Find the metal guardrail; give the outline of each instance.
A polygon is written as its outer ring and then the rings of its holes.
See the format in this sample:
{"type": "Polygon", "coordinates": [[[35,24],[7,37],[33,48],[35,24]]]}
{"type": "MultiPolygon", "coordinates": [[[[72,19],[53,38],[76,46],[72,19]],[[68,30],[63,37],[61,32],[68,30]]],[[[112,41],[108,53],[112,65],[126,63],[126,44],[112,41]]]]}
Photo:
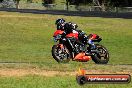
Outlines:
{"type": "Polygon", "coordinates": [[[132,12],[132,7],[124,7],[122,8],[128,12],[132,12]]]}

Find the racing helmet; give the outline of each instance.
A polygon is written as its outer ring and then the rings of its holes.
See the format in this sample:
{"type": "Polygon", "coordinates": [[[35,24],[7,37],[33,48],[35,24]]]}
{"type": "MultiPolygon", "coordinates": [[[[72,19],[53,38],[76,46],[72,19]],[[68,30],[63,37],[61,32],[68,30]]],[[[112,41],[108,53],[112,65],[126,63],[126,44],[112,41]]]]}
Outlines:
{"type": "Polygon", "coordinates": [[[55,23],[56,25],[60,25],[64,23],[65,21],[62,17],[61,19],[57,19],[55,23]]]}

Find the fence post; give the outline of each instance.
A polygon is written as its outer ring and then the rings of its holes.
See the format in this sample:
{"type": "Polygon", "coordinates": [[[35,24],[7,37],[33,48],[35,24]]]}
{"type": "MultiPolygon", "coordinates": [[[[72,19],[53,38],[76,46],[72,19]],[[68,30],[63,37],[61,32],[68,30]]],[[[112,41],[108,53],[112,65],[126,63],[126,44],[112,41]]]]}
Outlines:
{"type": "Polygon", "coordinates": [[[68,5],[69,5],[68,0],[66,0],[67,12],[69,10],[68,5]]]}

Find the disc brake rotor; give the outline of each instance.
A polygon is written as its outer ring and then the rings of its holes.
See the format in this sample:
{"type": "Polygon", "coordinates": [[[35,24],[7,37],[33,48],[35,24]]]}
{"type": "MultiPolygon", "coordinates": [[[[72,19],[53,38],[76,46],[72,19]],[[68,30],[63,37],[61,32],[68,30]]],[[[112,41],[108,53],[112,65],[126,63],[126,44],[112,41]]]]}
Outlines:
{"type": "Polygon", "coordinates": [[[67,48],[59,49],[60,48],[56,49],[56,56],[58,56],[61,61],[62,61],[68,58],[68,51],[65,49],[67,48]]]}

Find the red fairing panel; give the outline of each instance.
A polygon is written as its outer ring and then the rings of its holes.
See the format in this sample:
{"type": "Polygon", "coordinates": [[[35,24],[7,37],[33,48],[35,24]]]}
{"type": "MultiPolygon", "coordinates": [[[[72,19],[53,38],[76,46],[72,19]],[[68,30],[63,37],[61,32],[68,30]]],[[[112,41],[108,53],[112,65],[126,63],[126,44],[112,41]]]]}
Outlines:
{"type": "Polygon", "coordinates": [[[56,30],[53,36],[56,36],[63,33],[65,31],[60,30],[56,30]]]}
{"type": "Polygon", "coordinates": [[[89,61],[91,58],[91,56],[86,56],[85,53],[81,52],[83,53],[80,53],[75,56],[75,60],[80,61],[89,61]]]}
{"type": "Polygon", "coordinates": [[[98,35],[96,34],[92,34],[91,39],[96,39],[98,35]]]}
{"type": "Polygon", "coordinates": [[[68,37],[73,37],[77,39],[78,39],[78,33],[71,33],[65,36],[68,37]]]}

